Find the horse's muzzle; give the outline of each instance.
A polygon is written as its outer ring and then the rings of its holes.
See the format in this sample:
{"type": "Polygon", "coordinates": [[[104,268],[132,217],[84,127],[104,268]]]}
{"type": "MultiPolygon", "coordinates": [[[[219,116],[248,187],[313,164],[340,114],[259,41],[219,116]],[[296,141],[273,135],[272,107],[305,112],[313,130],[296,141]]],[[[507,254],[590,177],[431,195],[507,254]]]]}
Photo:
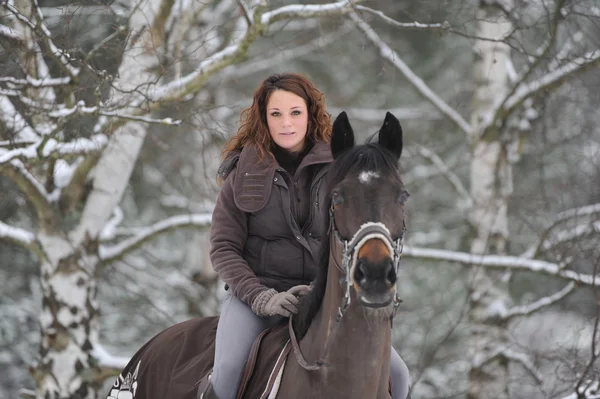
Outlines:
{"type": "Polygon", "coordinates": [[[365,257],[357,258],[356,264],[352,271],[352,276],[353,284],[359,300],[363,306],[374,308],[378,308],[387,306],[391,304],[394,298],[397,277],[392,260],[389,258],[385,258],[378,261],[374,262],[365,257]]]}

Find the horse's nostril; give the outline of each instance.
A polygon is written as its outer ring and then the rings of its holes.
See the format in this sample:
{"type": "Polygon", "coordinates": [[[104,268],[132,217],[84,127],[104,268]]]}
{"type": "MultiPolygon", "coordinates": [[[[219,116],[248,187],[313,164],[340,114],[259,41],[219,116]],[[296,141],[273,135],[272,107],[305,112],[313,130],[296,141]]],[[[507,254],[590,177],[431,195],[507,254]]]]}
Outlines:
{"type": "Polygon", "coordinates": [[[388,271],[387,276],[388,281],[392,284],[395,284],[397,279],[397,275],[392,262],[390,262],[388,271]]]}
{"type": "Polygon", "coordinates": [[[356,268],[354,277],[355,281],[360,282],[364,281],[366,277],[363,268],[364,264],[360,261],[359,261],[356,268]]]}

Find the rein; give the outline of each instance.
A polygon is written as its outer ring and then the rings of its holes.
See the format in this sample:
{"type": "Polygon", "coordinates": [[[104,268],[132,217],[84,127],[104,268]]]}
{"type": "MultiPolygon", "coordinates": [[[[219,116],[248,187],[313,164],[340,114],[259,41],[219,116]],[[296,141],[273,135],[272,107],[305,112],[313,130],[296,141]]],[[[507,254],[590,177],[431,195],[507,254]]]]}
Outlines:
{"type": "MultiPolygon", "coordinates": [[[[370,239],[377,238],[383,241],[390,251],[395,272],[398,273],[403,247],[403,239],[406,226],[404,224],[402,233],[400,238],[393,240],[387,227],[383,223],[370,222],[363,224],[350,240],[344,240],[335,225],[333,206],[329,210],[330,222],[328,233],[335,238],[330,245],[330,255],[337,269],[344,274],[339,283],[346,286],[344,297],[336,315],[336,322],[327,339],[322,356],[314,364],[309,364],[302,353],[296,336],[293,329],[292,314],[289,318],[288,328],[292,347],[298,364],[305,370],[318,370],[329,365],[326,361],[330,345],[337,334],[342,319],[351,303],[351,269],[356,263],[359,250],[370,239]],[[342,254],[341,265],[336,256],[338,246],[342,247],[342,254]],[[335,243],[336,251],[332,250],[335,243]]],[[[393,309],[390,321],[391,325],[401,301],[396,291],[393,301],[393,309]]]]}

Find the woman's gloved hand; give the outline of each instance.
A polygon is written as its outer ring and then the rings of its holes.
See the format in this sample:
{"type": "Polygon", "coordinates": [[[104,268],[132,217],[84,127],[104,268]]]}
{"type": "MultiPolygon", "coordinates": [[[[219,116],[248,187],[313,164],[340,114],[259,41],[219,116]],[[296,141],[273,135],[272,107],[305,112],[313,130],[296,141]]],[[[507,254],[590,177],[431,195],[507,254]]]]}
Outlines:
{"type": "Polygon", "coordinates": [[[251,307],[253,312],[259,316],[263,317],[277,315],[288,317],[298,312],[297,306],[299,302],[298,296],[304,295],[309,291],[309,287],[304,285],[300,285],[291,288],[287,291],[278,293],[275,289],[269,289],[262,292],[254,299],[251,307]]]}

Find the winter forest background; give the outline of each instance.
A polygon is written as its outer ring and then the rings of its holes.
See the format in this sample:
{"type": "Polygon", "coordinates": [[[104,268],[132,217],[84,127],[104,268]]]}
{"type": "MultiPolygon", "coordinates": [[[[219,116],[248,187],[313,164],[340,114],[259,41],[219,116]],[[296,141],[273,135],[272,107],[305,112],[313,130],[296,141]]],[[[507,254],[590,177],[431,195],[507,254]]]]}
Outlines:
{"type": "Polygon", "coordinates": [[[60,0],[0,0],[0,398],[94,398],[141,345],[160,330],[191,317],[216,314],[221,287],[207,259],[207,232],[218,187],[214,180],[222,143],[235,132],[240,110],[250,104],[253,89],[271,72],[305,72],[324,92],[332,116],[346,109],[356,130],[366,137],[377,129],[389,109],[401,120],[405,134],[405,151],[401,164],[409,191],[407,237],[399,290],[404,302],[395,321],[394,343],[412,371],[414,398],[572,399],[600,397],[600,294],[596,279],[600,274],[600,4],[595,0],[422,0],[318,1],[301,5],[289,0],[84,0],[76,4],[60,0]]]}

